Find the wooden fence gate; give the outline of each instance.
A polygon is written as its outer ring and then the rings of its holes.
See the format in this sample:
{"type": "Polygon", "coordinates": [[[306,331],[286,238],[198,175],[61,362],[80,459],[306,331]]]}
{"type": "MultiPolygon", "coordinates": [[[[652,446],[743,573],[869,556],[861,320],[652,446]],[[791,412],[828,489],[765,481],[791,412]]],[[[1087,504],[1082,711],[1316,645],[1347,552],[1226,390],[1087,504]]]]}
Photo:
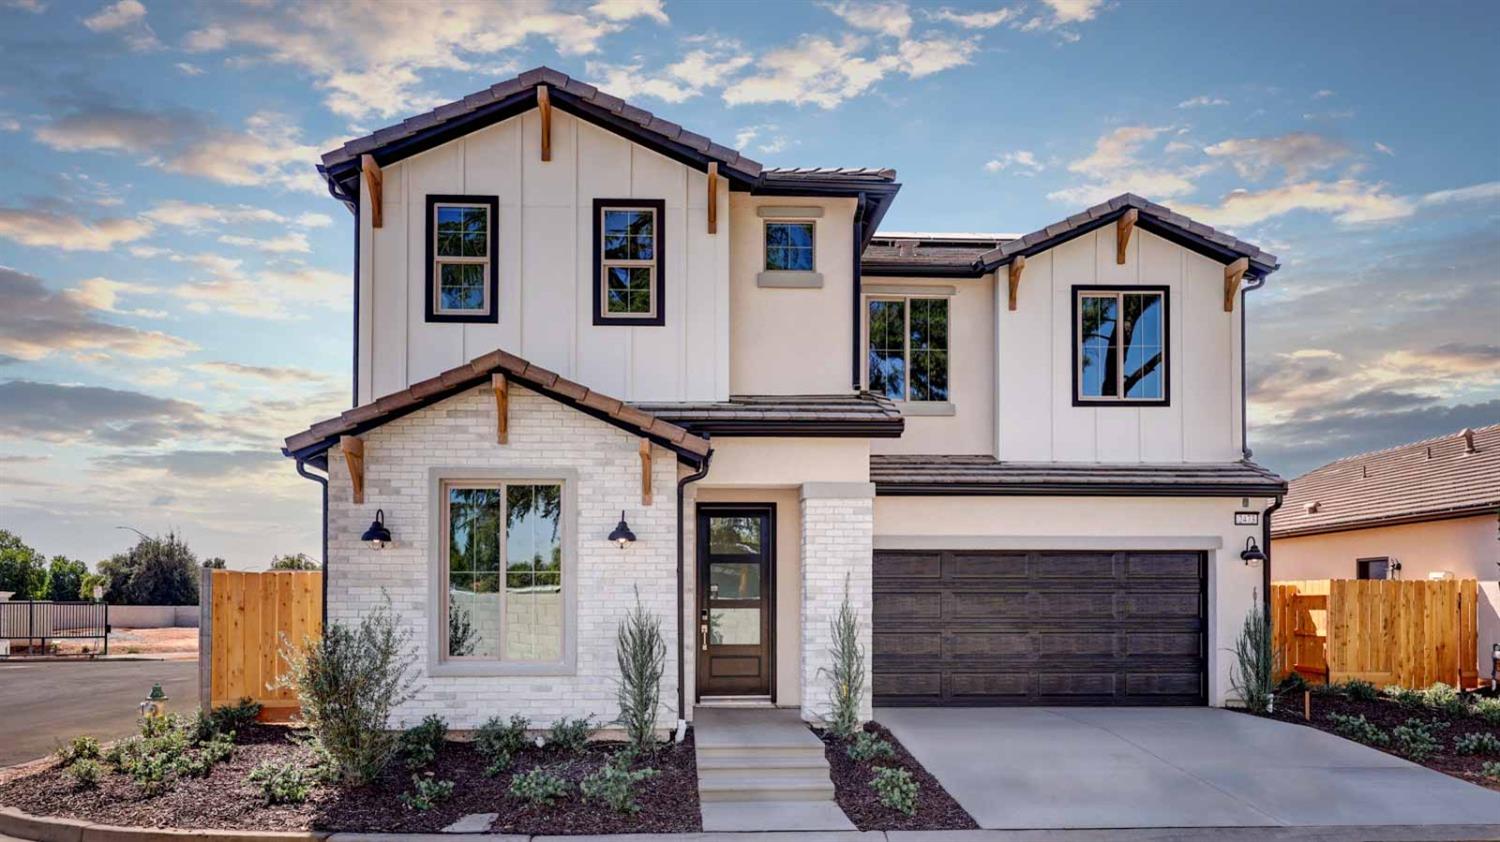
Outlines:
{"type": "Polygon", "coordinates": [[[294,694],[288,689],[271,690],[270,686],[285,668],[279,653],[283,636],[299,647],[307,638],[318,639],[322,631],[322,571],[279,571],[251,572],[227,570],[204,570],[200,598],[200,698],[205,708],[229,704],[248,696],[263,705],[262,719],[283,720],[298,712],[299,706],[294,694]]]}
{"type": "Polygon", "coordinates": [[[1439,681],[1457,687],[1473,687],[1477,682],[1477,580],[1460,580],[1312,580],[1279,582],[1272,585],[1273,647],[1278,655],[1280,676],[1294,670],[1316,683],[1361,679],[1379,686],[1394,684],[1418,689],[1439,681]]]}

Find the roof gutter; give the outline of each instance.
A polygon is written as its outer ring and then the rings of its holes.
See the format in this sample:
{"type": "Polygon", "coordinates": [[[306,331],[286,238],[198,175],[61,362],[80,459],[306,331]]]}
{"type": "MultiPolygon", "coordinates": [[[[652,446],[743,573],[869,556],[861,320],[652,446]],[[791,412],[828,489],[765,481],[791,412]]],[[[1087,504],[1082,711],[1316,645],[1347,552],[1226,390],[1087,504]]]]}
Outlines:
{"type": "Polygon", "coordinates": [[[711,448],[698,471],[678,479],[676,501],[678,533],[677,539],[677,595],[676,599],[677,611],[676,617],[677,639],[677,710],[679,717],[679,733],[686,721],[685,698],[685,676],[686,642],[684,618],[685,553],[684,542],[685,527],[684,518],[684,499],[686,486],[705,477],[709,471],[713,452],[711,448]]]}

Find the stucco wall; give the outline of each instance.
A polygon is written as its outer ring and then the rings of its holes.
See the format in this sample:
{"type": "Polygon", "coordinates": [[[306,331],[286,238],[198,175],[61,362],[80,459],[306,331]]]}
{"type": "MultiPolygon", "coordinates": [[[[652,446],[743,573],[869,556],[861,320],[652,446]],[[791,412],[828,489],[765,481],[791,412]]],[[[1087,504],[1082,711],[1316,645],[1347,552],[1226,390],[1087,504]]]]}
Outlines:
{"type": "Polygon", "coordinates": [[[1232,659],[1225,650],[1231,648],[1248,612],[1261,608],[1262,568],[1248,566],[1238,557],[1247,537],[1260,538],[1260,527],[1234,527],[1233,512],[1241,510],[1263,511],[1270,501],[1252,498],[1244,508],[1240,499],[1204,498],[1052,497],[882,497],[875,498],[875,549],[965,547],[1008,549],[1173,549],[1206,551],[1209,560],[1208,605],[1209,704],[1222,705],[1231,694],[1229,682],[1232,659]]]}
{"type": "Polygon", "coordinates": [[[557,109],[552,115],[552,161],[539,160],[539,114],[532,110],[383,168],[383,228],[372,228],[368,196],[364,197],[360,221],[360,400],[365,403],[500,347],[601,391],[626,400],[722,400],[729,394],[728,241],[736,222],[729,213],[728,190],[719,190],[719,234],[706,231],[707,176],[557,109]],[[429,324],[424,320],[427,194],[498,195],[498,324],[429,324]],[[592,325],[594,198],[649,198],[665,200],[663,230],[665,325],[646,327],[592,325]]]}
{"type": "MultiPolygon", "coordinates": [[[[394,712],[395,724],[411,724],[428,714],[441,714],[455,729],[474,729],[490,716],[526,715],[541,728],[560,716],[591,716],[606,722],[617,717],[615,643],[618,622],[634,603],[636,591],[647,608],[662,618],[664,637],[675,641],[676,578],[675,457],[659,447],[653,457],[653,505],[642,506],[639,438],[523,388],[511,388],[509,445],[496,444],[496,405],[490,390],[481,386],[365,433],[365,504],[352,504],[348,472],[339,449],[330,451],[328,605],[330,622],[353,623],[387,596],[412,636],[421,684],[417,697],[394,712]],[[432,530],[432,469],[452,479],[485,478],[495,472],[543,475],[566,471],[572,478],[577,522],[564,524],[564,550],[573,554],[573,581],[563,587],[576,598],[572,640],[563,644],[574,665],[527,675],[435,675],[432,635],[438,535],[432,530]],[[394,544],[378,551],[357,540],[378,509],[383,509],[394,544]],[[623,509],[638,540],[623,551],[606,539],[623,509]]],[[[676,647],[669,647],[659,720],[664,728],[676,720],[676,647]]]]}
{"type": "Polygon", "coordinates": [[[1400,578],[1412,580],[1427,578],[1429,573],[1446,572],[1457,578],[1479,579],[1478,644],[1479,670],[1482,677],[1490,674],[1490,647],[1500,642],[1500,533],[1500,522],[1495,515],[1481,516],[1305,536],[1273,539],[1273,574],[1277,580],[1357,577],[1356,559],[1385,556],[1401,561],[1400,578]]]}

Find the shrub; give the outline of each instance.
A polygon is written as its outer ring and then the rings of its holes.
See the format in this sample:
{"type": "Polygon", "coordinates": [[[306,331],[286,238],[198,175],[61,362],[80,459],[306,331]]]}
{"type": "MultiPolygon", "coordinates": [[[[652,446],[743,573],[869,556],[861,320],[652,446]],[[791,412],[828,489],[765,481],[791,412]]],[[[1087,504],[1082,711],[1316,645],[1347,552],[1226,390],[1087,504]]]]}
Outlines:
{"type": "Polygon", "coordinates": [[[416,679],[408,675],[416,659],[410,648],[410,632],[403,629],[387,603],[365,614],[356,629],[340,623],[330,624],[320,641],[309,641],[301,651],[283,639],[281,656],[289,668],[278,686],[290,686],[296,690],[304,720],[336,765],[338,782],[354,787],[370,783],[385,769],[397,748],[397,737],[386,730],[391,711],[412,698],[416,679]]]}
{"type": "Polygon", "coordinates": [[[418,725],[406,730],[400,737],[400,752],[406,758],[407,766],[412,769],[419,769],[431,763],[436,757],[443,744],[447,734],[447,726],[441,716],[429,715],[418,725]]]}
{"type": "Polygon", "coordinates": [[[1390,700],[1398,704],[1409,707],[1417,707],[1424,704],[1424,697],[1422,692],[1417,690],[1410,690],[1399,685],[1390,685],[1384,688],[1383,693],[1390,700]]]}
{"type": "Polygon", "coordinates": [[[72,777],[76,785],[81,789],[91,789],[97,787],[103,769],[97,761],[91,758],[81,758],[72,762],[67,769],[67,774],[72,777]]]}
{"type": "Polygon", "coordinates": [[[820,668],[819,673],[828,675],[831,682],[829,690],[830,712],[827,725],[831,733],[842,739],[848,739],[859,730],[865,677],[864,648],[859,644],[860,622],[849,596],[849,578],[846,574],[843,599],[838,613],[832,622],[831,669],[820,668]]]}
{"type": "Polygon", "coordinates": [[[1298,694],[1314,689],[1299,672],[1292,671],[1277,685],[1276,692],[1281,693],[1289,693],[1298,694]]]}
{"type": "Polygon", "coordinates": [[[1476,699],[1469,712],[1490,725],[1500,725],[1500,697],[1482,697],[1476,699]]]}
{"type": "Polygon", "coordinates": [[[536,804],[551,806],[557,799],[566,795],[569,787],[567,781],[545,768],[537,768],[518,774],[512,778],[509,788],[509,795],[536,804]]]}
{"type": "Polygon", "coordinates": [[[238,733],[256,721],[262,710],[262,705],[248,697],[243,697],[235,703],[214,708],[209,716],[216,731],[220,733],[238,733]]]}
{"type": "Polygon", "coordinates": [[[1454,743],[1456,753],[1463,755],[1477,755],[1500,756],[1500,739],[1493,734],[1481,732],[1475,732],[1458,737],[1454,743]]]}
{"type": "Polygon", "coordinates": [[[1500,762],[1494,761],[1487,761],[1482,764],[1480,775],[1494,781],[1500,781],[1500,762]]]}
{"type": "Polygon", "coordinates": [[[178,772],[193,777],[206,777],[215,765],[229,758],[233,754],[234,748],[232,734],[217,734],[193,750],[183,753],[178,761],[178,772]]]}
{"type": "Polygon", "coordinates": [[[294,761],[262,761],[250,772],[248,778],[249,782],[257,786],[268,805],[305,803],[310,794],[313,782],[312,777],[301,765],[294,761]]]}
{"type": "Polygon", "coordinates": [[[1236,660],[1231,673],[1231,685],[1249,711],[1256,713],[1270,713],[1273,701],[1273,681],[1275,653],[1273,649],[1271,628],[1264,611],[1258,607],[1251,610],[1247,615],[1233,649],[1236,660]]]}
{"type": "Polygon", "coordinates": [[[487,754],[488,762],[484,770],[484,774],[489,777],[496,777],[507,771],[510,767],[513,761],[513,755],[503,751],[488,755],[487,754]]]}
{"type": "Polygon", "coordinates": [[[864,762],[879,758],[887,758],[894,757],[895,752],[891,744],[875,734],[865,731],[861,731],[856,733],[847,748],[847,755],[855,761],[864,762]]]}
{"type": "Polygon", "coordinates": [[[639,750],[653,750],[655,745],[654,731],[660,702],[660,690],[665,664],[666,646],[661,630],[661,619],[643,608],[637,589],[635,606],[620,623],[617,632],[617,659],[620,675],[617,695],[620,711],[618,722],[625,729],[627,742],[639,750]]]}
{"type": "Polygon", "coordinates": [[[61,764],[68,765],[80,760],[98,760],[101,756],[100,742],[94,737],[85,735],[76,737],[68,743],[60,747],[57,751],[57,755],[61,764]]]}
{"type": "Polygon", "coordinates": [[[429,772],[427,776],[412,774],[412,791],[398,795],[399,799],[410,809],[425,811],[451,797],[455,786],[454,781],[434,779],[429,772]]]}
{"type": "Polygon", "coordinates": [[[629,769],[633,752],[626,751],[618,754],[582,780],[580,787],[583,797],[589,801],[606,804],[615,811],[625,813],[636,813],[641,809],[635,798],[635,785],[640,782],[655,776],[659,773],[653,768],[629,769]]]}
{"type": "Polygon", "coordinates": [[[1429,758],[1439,750],[1440,746],[1436,733],[1447,725],[1433,721],[1425,721],[1412,717],[1403,724],[1392,729],[1391,735],[1394,740],[1394,747],[1413,761],[1420,762],[1429,758]]]}
{"type": "Polygon", "coordinates": [[[122,773],[128,773],[135,763],[144,752],[145,740],[140,737],[132,737],[115,743],[103,756],[104,762],[122,773]]]}
{"type": "Polygon", "coordinates": [[[527,731],[530,722],[525,716],[512,715],[508,722],[503,722],[497,717],[492,717],[480,726],[475,736],[475,748],[484,756],[493,760],[503,754],[508,758],[523,751],[528,746],[527,731]]]}
{"type": "Polygon", "coordinates": [[[131,768],[131,777],[146,795],[151,796],[163,793],[170,787],[179,768],[181,757],[167,752],[150,752],[142,756],[131,768]]]}
{"type": "Polygon", "coordinates": [[[547,742],[560,750],[577,753],[584,749],[594,729],[591,716],[573,719],[563,717],[552,724],[547,742]]]}
{"type": "Polygon", "coordinates": [[[909,816],[916,813],[919,786],[910,773],[904,769],[876,767],[870,784],[877,794],[882,805],[899,811],[909,816]]]}
{"type": "Polygon", "coordinates": [[[1390,741],[1390,736],[1379,727],[1371,723],[1362,715],[1351,716],[1335,713],[1329,713],[1328,718],[1334,725],[1334,732],[1342,737],[1370,745],[1379,746],[1387,746],[1390,741]]]}
{"type": "Polygon", "coordinates": [[[1459,695],[1456,689],[1444,683],[1437,682],[1421,692],[1422,704],[1428,708],[1452,717],[1462,717],[1468,713],[1468,706],[1459,695]]]}
{"type": "Polygon", "coordinates": [[[1378,700],[1380,694],[1378,689],[1370,682],[1360,679],[1350,679],[1335,685],[1340,694],[1353,701],[1372,702],[1378,700]]]}

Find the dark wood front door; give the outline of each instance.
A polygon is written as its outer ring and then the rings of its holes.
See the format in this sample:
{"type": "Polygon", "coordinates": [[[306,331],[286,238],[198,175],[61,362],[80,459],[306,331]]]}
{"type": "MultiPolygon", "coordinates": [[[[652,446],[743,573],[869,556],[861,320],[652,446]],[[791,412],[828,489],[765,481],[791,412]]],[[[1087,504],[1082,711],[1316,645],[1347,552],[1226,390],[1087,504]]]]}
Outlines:
{"type": "Polygon", "coordinates": [[[698,696],[750,695],[767,697],[772,693],[773,647],[774,506],[767,505],[720,507],[703,504],[698,508],[698,696]]]}

